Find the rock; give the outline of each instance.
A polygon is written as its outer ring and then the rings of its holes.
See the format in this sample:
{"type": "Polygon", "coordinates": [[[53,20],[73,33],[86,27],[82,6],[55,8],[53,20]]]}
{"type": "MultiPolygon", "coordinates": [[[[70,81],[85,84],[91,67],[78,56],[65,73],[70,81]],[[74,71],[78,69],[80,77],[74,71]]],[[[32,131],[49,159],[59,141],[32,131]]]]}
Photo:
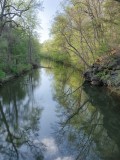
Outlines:
{"type": "Polygon", "coordinates": [[[116,68],[117,64],[118,63],[114,60],[112,61],[110,61],[108,65],[108,69],[111,70],[114,68],[116,68]]]}
{"type": "Polygon", "coordinates": [[[120,65],[118,65],[117,67],[116,65],[116,70],[120,70],[120,65]]]}
{"type": "Polygon", "coordinates": [[[100,78],[97,76],[93,76],[91,79],[91,81],[100,81],[100,78]]]}
{"type": "Polygon", "coordinates": [[[118,73],[117,71],[113,71],[113,69],[110,73],[111,76],[115,76],[119,74],[118,73]]]}
{"type": "Polygon", "coordinates": [[[96,86],[100,86],[101,85],[100,81],[91,81],[91,84],[96,86]]]}
{"type": "Polygon", "coordinates": [[[95,76],[91,78],[91,84],[97,86],[103,86],[103,83],[99,77],[95,76]]]}
{"type": "Polygon", "coordinates": [[[92,73],[90,71],[86,71],[84,74],[84,77],[86,81],[90,82],[92,77],[92,73]]]}
{"type": "Polygon", "coordinates": [[[115,61],[116,61],[117,65],[120,65],[120,57],[117,57],[115,61]]]}
{"type": "Polygon", "coordinates": [[[98,69],[100,65],[101,64],[95,63],[92,65],[92,68],[97,68],[98,69]]]}
{"type": "Polygon", "coordinates": [[[84,75],[86,82],[87,82],[91,84],[92,85],[99,86],[103,86],[103,85],[112,90],[114,87],[115,89],[119,88],[119,94],[120,92],[120,53],[118,57],[118,55],[114,55],[114,57],[108,56],[103,59],[98,63],[94,63],[87,72],[86,71],[84,75]]]}
{"type": "Polygon", "coordinates": [[[98,72],[103,71],[105,69],[101,66],[98,67],[98,72]]]}
{"type": "Polygon", "coordinates": [[[104,79],[103,81],[102,79],[102,82],[104,86],[108,86],[107,82],[108,81],[104,79]]]}
{"type": "Polygon", "coordinates": [[[93,68],[93,72],[94,74],[98,73],[98,68],[93,68]]]}

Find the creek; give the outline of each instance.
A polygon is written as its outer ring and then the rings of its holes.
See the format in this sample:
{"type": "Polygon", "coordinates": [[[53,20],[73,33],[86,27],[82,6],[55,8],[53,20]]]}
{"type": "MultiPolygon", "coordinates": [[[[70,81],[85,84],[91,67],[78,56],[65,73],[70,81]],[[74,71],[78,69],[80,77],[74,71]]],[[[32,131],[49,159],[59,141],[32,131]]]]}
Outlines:
{"type": "Polygon", "coordinates": [[[32,71],[24,76],[9,82],[0,87],[0,160],[120,160],[120,98],[113,95],[104,88],[94,87],[87,84],[83,84],[83,79],[81,73],[72,68],[68,68],[63,65],[59,65],[52,62],[42,62],[43,65],[49,68],[42,68],[32,71]]]}

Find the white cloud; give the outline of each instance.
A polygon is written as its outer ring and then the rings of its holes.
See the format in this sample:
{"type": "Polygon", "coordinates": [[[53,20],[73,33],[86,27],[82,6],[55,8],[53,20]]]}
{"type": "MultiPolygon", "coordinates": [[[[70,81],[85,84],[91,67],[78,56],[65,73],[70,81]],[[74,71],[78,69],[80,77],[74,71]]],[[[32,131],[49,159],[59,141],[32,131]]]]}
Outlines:
{"type": "Polygon", "coordinates": [[[46,149],[47,153],[52,154],[52,155],[57,153],[58,152],[58,148],[56,144],[54,139],[52,138],[44,138],[42,141],[42,142],[46,147],[46,149]]]}
{"type": "Polygon", "coordinates": [[[46,150],[44,151],[46,151],[44,156],[46,156],[43,158],[48,159],[49,158],[53,160],[73,160],[72,156],[66,156],[64,157],[60,156],[59,150],[57,144],[55,142],[54,138],[50,137],[49,138],[45,138],[41,141],[45,146],[46,150]],[[56,157],[58,158],[55,158],[56,157]]]}
{"type": "Polygon", "coordinates": [[[73,160],[73,158],[71,157],[62,157],[64,158],[59,157],[56,159],[54,160],[73,160]]]}

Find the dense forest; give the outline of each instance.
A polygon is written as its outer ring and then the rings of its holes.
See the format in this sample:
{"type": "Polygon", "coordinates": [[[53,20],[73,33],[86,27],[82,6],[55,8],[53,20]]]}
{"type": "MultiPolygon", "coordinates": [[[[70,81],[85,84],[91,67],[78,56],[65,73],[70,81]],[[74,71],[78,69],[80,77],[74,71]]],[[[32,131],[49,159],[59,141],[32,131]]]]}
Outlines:
{"type": "Polygon", "coordinates": [[[39,11],[40,9],[41,11],[41,2],[40,2],[36,0],[32,1],[33,0],[24,0],[26,1],[20,0],[1,0],[0,3],[0,78],[1,80],[6,78],[7,76],[8,78],[12,75],[17,75],[34,67],[38,65],[39,63],[39,54],[41,46],[39,42],[38,38],[36,31],[38,24],[38,19],[37,15],[39,11]]]}
{"type": "MultiPolygon", "coordinates": [[[[40,61],[40,57],[48,58],[55,61],[64,63],[65,65],[74,67],[82,70],[90,67],[93,63],[104,61],[102,60],[109,56],[120,53],[120,19],[119,21],[120,13],[120,4],[118,0],[67,0],[62,1],[61,6],[61,10],[56,13],[52,22],[51,31],[51,38],[47,40],[42,44],[40,44],[39,39],[37,32],[40,24],[39,17],[39,12],[42,8],[42,2],[37,0],[28,0],[24,1],[20,0],[15,1],[9,0],[1,0],[0,3],[0,79],[5,79],[5,77],[11,77],[12,74],[17,75],[38,66],[40,61]]],[[[106,70],[105,71],[98,73],[97,77],[104,76],[105,82],[109,77],[109,73],[105,78],[106,70]]],[[[109,69],[109,66],[115,69],[112,64],[107,64],[109,69]]],[[[110,60],[107,58],[103,65],[110,60]]],[[[117,77],[119,74],[117,72],[117,77]]],[[[116,67],[116,64],[113,65],[116,67]]],[[[120,55],[119,58],[120,61],[120,55]]]]}
{"type": "Polygon", "coordinates": [[[43,53],[42,55],[50,58],[56,60],[62,61],[67,64],[71,63],[75,66],[80,67],[84,66],[88,68],[91,64],[95,62],[99,57],[104,56],[108,56],[115,53],[119,51],[120,45],[120,19],[119,21],[120,13],[120,5],[119,1],[111,0],[69,0],[65,1],[61,4],[62,8],[61,11],[57,12],[52,24],[51,31],[51,40],[46,41],[43,45],[43,53]]]}

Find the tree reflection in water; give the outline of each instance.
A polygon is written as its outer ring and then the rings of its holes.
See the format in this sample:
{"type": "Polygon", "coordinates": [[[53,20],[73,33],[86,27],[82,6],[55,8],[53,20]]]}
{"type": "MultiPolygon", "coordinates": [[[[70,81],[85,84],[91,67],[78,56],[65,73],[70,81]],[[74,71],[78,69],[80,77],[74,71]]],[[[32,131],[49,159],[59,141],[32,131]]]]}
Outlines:
{"type": "Polygon", "coordinates": [[[57,160],[61,159],[72,160],[120,160],[120,107],[120,102],[117,97],[111,96],[109,92],[103,88],[92,87],[86,84],[82,85],[83,81],[81,77],[81,73],[78,72],[73,69],[69,69],[63,66],[55,65],[55,67],[52,66],[52,70],[47,70],[46,68],[46,73],[52,75],[47,77],[46,74],[44,75],[48,81],[45,81],[43,88],[48,86],[46,84],[52,76],[52,82],[54,82],[49,84],[52,89],[52,94],[50,88],[44,92],[45,99],[43,100],[48,101],[45,105],[47,105],[46,110],[44,116],[48,116],[50,121],[54,123],[52,126],[54,134],[46,133],[52,131],[51,124],[47,124],[46,117],[41,117],[42,107],[38,104],[42,101],[36,100],[42,96],[36,95],[40,93],[43,94],[43,93],[38,86],[40,86],[40,78],[39,74],[40,70],[26,76],[13,83],[8,83],[3,87],[0,88],[0,160],[34,160],[51,159],[57,160]],[[47,147],[50,152],[51,153],[45,152],[43,153],[49,154],[43,157],[42,153],[45,148],[42,143],[44,143],[47,147]],[[51,103],[50,106],[54,106],[50,109],[53,111],[49,115],[49,102],[51,103]],[[56,111],[57,117],[56,117],[54,108],[56,104],[56,111]],[[39,133],[40,125],[40,120],[41,118],[41,131],[39,133]],[[51,97],[46,97],[46,92],[50,92],[47,96],[51,97]],[[40,136],[43,135],[43,140],[42,137],[40,143],[40,136]],[[53,103],[55,99],[57,103],[53,103]],[[52,95],[53,92],[53,99],[51,99],[52,95]],[[50,153],[53,155],[50,158],[50,153]],[[58,120],[57,125],[55,122],[58,120]],[[36,89],[37,87],[39,91],[36,89]],[[54,117],[50,117],[51,115],[54,117]],[[46,135],[40,134],[42,133],[46,135]]]}
{"type": "Polygon", "coordinates": [[[0,98],[0,159],[3,160],[14,160],[18,159],[23,160],[28,160],[32,159],[41,160],[43,159],[42,151],[44,150],[44,146],[37,138],[38,133],[39,129],[39,125],[38,127],[40,117],[42,110],[42,108],[35,102],[34,97],[34,91],[38,84],[39,78],[38,80],[39,75],[37,71],[36,71],[33,77],[32,73],[20,79],[13,83],[7,83],[2,89],[1,87],[0,98]],[[7,95],[6,93],[7,90],[7,95]]]}
{"type": "Polygon", "coordinates": [[[56,112],[60,120],[59,121],[57,127],[55,125],[54,131],[54,135],[56,135],[56,140],[58,144],[60,149],[64,152],[68,152],[69,155],[75,156],[75,160],[119,160],[120,158],[120,110],[119,105],[120,107],[120,101],[115,97],[110,95],[110,93],[103,88],[95,88],[88,85],[81,85],[83,80],[80,80],[80,73],[72,72],[64,68],[64,71],[62,68],[62,76],[58,75],[60,68],[58,67],[54,72],[56,80],[54,85],[56,90],[54,92],[54,98],[59,104],[57,107],[56,112]]]}

